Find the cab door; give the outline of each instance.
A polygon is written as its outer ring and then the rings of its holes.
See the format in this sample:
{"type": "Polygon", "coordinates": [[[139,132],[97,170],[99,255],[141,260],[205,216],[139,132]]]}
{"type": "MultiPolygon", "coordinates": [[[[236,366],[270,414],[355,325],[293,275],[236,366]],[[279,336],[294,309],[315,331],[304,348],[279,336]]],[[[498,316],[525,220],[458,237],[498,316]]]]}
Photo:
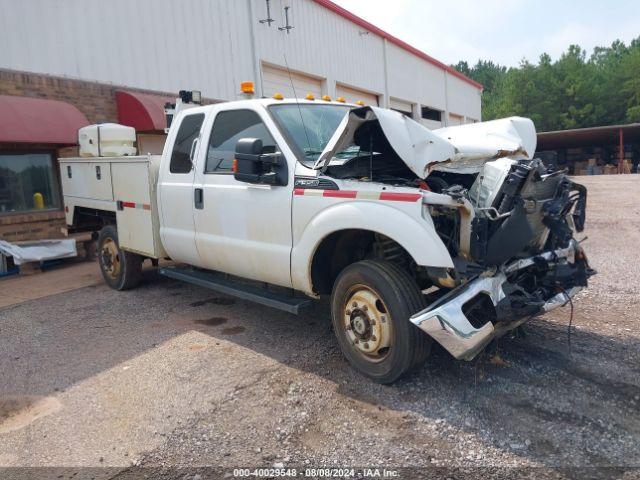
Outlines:
{"type": "Polygon", "coordinates": [[[236,143],[240,138],[258,138],[262,140],[265,153],[281,151],[279,145],[286,145],[269,116],[260,108],[226,108],[222,104],[205,126],[198,170],[194,186],[196,195],[201,201],[194,210],[196,236],[195,240],[202,264],[206,268],[228,273],[242,277],[290,287],[290,256],[292,244],[291,223],[291,211],[293,187],[293,170],[290,156],[287,186],[275,186],[245,183],[235,180],[232,169],[236,143]]]}
{"type": "Polygon", "coordinates": [[[160,207],[161,221],[160,235],[166,251],[173,260],[199,266],[201,261],[196,249],[194,214],[194,188],[195,170],[193,166],[197,157],[200,134],[206,114],[199,112],[185,114],[181,117],[176,118],[173,122],[179,122],[178,127],[171,130],[163,156],[158,186],[158,198],[160,207]]]}

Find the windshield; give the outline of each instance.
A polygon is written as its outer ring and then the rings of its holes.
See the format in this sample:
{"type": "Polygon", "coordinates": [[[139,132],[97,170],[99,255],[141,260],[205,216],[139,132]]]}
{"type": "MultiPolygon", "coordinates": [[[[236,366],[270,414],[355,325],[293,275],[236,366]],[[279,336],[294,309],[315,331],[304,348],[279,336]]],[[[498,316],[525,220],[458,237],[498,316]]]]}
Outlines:
{"type": "MultiPolygon", "coordinates": [[[[295,145],[304,155],[303,163],[313,165],[320,155],[335,132],[338,126],[350,109],[350,106],[314,104],[284,104],[280,105],[271,105],[270,110],[278,123],[295,145]]],[[[351,156],[358,155],[356,150],[351,156]]]]}

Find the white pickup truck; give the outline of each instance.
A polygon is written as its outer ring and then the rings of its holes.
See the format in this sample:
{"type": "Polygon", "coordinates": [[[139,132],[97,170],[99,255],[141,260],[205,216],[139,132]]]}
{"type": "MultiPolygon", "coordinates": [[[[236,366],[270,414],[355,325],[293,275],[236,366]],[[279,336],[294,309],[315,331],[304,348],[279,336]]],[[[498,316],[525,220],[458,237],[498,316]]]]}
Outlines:
{"type": "Polygon", "coordinates": [[[174,266],[160,268],[162,274],[296,313],[323,295],[331,297],[333,326],[342,352],[354,368],[377,382],[390,383],[425,360],[435,339],[457,359],[472,360],[490,341],[531,318],[567,302],[594,273],[574,236],[585,224],[586,189],[533,157],[537,138],[531,120],[516,117],[431,131],[394,110],[325,101],[273,98],[238,101],[185,109],[174,116],[162,156],[60,159],[67,224],[71,230],[96,232],[100,265],[107,284],[119,290],[137,286],[143,260],[172,259],[174,266]]]}

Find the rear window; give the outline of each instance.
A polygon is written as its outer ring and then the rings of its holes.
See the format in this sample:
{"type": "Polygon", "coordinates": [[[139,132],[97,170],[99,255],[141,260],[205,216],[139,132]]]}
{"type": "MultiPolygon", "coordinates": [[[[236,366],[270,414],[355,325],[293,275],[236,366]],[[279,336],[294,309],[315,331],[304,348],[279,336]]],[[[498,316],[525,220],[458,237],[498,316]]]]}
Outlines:
{"type": "Polygon", "coordinates": [[[204,119],[203,113],[189,115],[184,117],[180,125],[173,147],[170,163],[170,172],[180,174],[190,173],[192,167],[190,155],[192,146],[194,141],[198,136],[204,119]]]}

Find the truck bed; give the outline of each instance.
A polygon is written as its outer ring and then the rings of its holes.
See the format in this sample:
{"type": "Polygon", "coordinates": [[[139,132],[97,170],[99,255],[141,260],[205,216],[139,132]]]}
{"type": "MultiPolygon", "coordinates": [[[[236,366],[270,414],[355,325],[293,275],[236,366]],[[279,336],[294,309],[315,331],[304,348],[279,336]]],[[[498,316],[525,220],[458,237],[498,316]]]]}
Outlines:
{"type": "Polygon", "coordinates": [[[166,256],[160,239],[156,189],[160,159],[159,155],[140,156],[73,158],[63,158],[59,160],[67,225],[75,225],[74,220],[80,211],[96,211],[115,212],[119,243],[122,248],[152,258],[160,258],[166,256]]]}

